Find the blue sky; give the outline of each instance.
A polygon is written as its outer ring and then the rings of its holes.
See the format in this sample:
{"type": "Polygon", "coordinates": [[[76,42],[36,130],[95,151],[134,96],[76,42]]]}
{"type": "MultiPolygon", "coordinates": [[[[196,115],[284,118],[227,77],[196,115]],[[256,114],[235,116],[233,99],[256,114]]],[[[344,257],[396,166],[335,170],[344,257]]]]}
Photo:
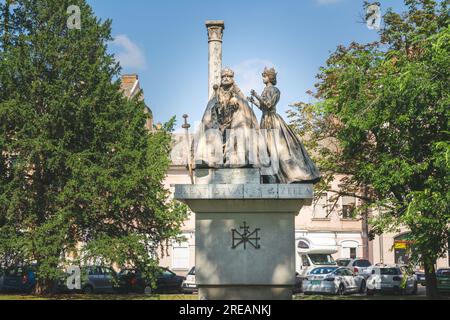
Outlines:
{"type": "MultiPolygon", "coordinates": [[[[315,78],[320,66],[324,65],[329,54],[340,44],[346,45],[353,41],[364,43],[377,40],[377,33],[361,23],[363,14],[363,0],[224,0],[218,1],[196,0],[130,0],[126,1],[108,0],[88,0],[97,16],[103,19],[109,18],[113,19],[113,34],[115,41],[109,48],[122,63],[124,73],[138,73],[147,103],[151,107],[156,122],[164,122],[177,115],[177,126],[181,125],[183,113],[189,114],[191,124],[199,123],[207,103],[208,79],[208,47],[205,20],[224,20],[226,28],[224,33],[223,54],[224,65],[234,69],[236,82],[247,95],[252,88],[261,93],[263,86],[260,75],[265,66],[275,66],[278,72],[278,86],[282,95],[277,110],[283,117],[290,104],[299,101],[311,101],[306,91],[314,88],[315,78]]],[[[402,7],[403,0],[381,0],[382,13],[390,6],[397,10],[402,7]]],[[[254,110],[259,119],[259,111],[254,110]]]]}

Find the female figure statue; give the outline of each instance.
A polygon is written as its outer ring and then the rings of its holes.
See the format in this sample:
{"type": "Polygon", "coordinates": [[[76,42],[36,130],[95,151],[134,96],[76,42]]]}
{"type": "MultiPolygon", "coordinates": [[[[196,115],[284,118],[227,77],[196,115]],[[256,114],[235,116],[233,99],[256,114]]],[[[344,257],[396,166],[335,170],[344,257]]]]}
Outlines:
{"type": "Polygon", "coordinates": [[[253,89],[251,92],[252,97],[248,99],[257,106],[263,113],[260,125],[260,128],[265,136],[268,151],[271,161],[272,172],[263,177],[263,183],[279,183],[283,184],[298,183],[317,183],[321,177],[320,173],[297,136],[276,111],[276,106],[280,99],[280,90],[274,86],[277,84],[277,74],[274,68],[268,69],[266,67],[262,75],[263,81],[266,86],[260,97],[253,89]]]}

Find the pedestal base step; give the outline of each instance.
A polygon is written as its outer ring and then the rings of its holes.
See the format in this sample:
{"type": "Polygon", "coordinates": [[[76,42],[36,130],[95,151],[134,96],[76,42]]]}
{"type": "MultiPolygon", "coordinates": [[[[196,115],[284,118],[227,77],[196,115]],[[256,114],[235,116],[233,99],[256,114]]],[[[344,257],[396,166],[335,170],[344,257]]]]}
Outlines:
{"type": "Polygon", "coordinates": [[[293,287],[289,286],[199,286],[199,299],[202,300],[292,300],[293,291],[293,287]]]}

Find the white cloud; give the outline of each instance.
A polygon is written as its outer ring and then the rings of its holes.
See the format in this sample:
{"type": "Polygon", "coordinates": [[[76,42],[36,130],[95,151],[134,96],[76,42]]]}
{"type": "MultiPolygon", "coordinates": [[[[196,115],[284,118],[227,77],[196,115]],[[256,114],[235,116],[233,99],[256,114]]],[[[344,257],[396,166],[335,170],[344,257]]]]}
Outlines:
{"type": "Polygon", "coordinates": [[[230,68],[235,72],[235,80],[237,84],[244,94],[244,95],[248,96],[250,94],[250,90],[254,89],[259,92],[263,89],[264,85],[262,81],[262,73],[265,67],[276,67],[271,61],[262,59],[248,59],[230,68]]]}
{"type": "Polygon", "coordinates": [[[123,68],[140,69],[145,69],[147,65],[144,52],[132,41],[125,35],[121,34],[122,35],[117,35],[112,43],[113,46],[115,46],[119,49],[116,55],[116,58],[120,63],[123,68]]]}
{"type": "Polygon", "coordinates": [[[327,5],[334,4],[344,1],[342,0],[314,0],[320,5],[327,5]]]}

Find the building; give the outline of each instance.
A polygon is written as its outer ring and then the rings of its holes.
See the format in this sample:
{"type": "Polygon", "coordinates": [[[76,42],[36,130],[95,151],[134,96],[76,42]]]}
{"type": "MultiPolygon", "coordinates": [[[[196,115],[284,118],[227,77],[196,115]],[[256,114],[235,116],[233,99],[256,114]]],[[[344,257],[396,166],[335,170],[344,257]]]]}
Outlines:
{"type": "MultiPolygon", "coordinates": [[[[141,89],[138,74],[127,74],[122,76],[121,81],[121,89],[125,97],[131,99],[141,92],[141,89]]],[[[147,105],[143,112],[150,114],[150,116],[147,120],[145,127],[149,130],[153,130],[153,115],[151,110],[147,105]]],[[[138,98],[142,101],[144,100],[144,96],[143,94],[138,98]]]]}

